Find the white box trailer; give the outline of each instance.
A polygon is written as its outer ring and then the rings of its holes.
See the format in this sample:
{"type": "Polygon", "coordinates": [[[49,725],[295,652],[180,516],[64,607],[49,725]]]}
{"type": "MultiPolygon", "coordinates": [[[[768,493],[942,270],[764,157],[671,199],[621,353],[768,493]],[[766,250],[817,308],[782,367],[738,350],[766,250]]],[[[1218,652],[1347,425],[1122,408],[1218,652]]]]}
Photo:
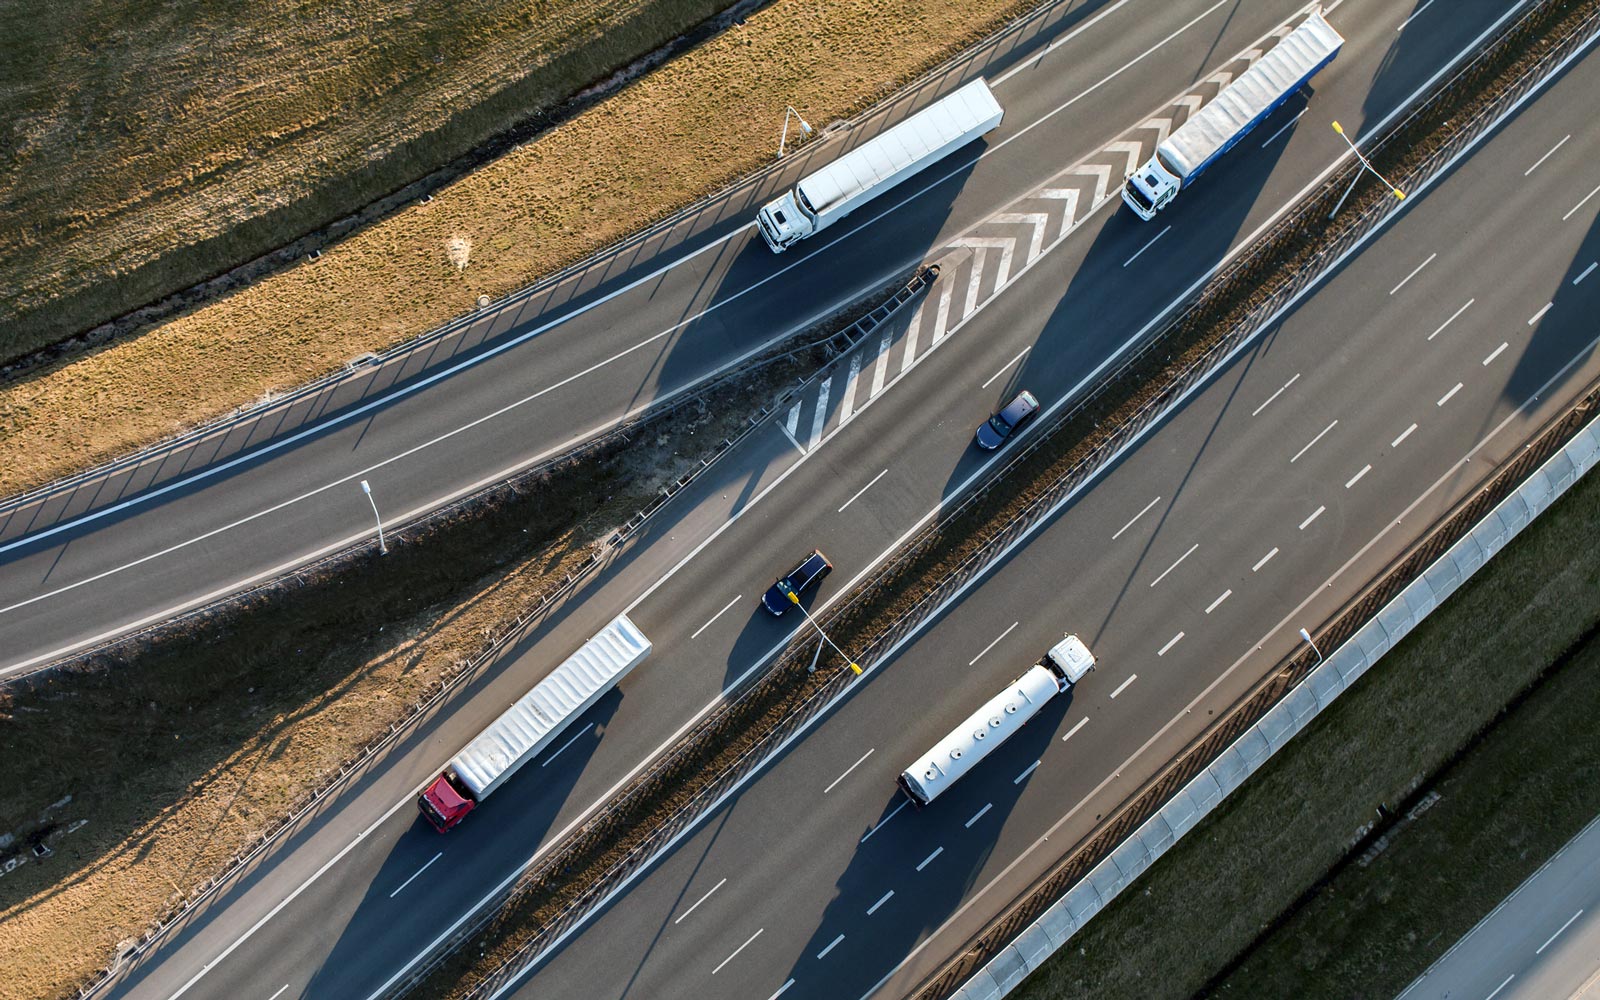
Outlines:
{"type": "Polygon", "coordinates": [[[419,810],[441,832],[451,828],[522,766],[549,746],[569,723],[595,704],[652,651],[651,643],[626,615],[621,614],[518,700],[449,762],[446,770],[418,797],[419,810]]]}
{"type": "Polygon", "coordinates": [[[1159,145],[1152,158],[1127,177],[1121,198],[1141,219],[1150,220],[1208,168],[1338,55],[1344,40],[1317,10],[1159,145]]]}
{"type": "Polygon", "coordinates": [[[793,189],[770,202],[757,213],[758,229],[775,254],[840,220],[862,204],[1000,125],[1004,113],[982,77],[969,83],[826,166],[801,179],[793,189]]]}
{"type": "Polygon", "coordinates": [[[1051,698],[1066,691],[1095,666],[1095,658],[1076,635],[1068,634],[1051,648],[1041,663],[1034,666],[950,732],[901,774],[896,783],[918,807],[928,804],[1033,718],[1051,698]]]}

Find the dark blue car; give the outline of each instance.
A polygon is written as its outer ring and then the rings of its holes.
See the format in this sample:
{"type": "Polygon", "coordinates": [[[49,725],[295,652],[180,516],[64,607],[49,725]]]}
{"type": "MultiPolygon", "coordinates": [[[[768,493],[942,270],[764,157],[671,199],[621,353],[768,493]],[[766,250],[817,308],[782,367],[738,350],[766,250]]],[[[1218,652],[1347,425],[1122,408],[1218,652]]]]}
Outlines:
{"type": "Polygon", "coordinates": [[[808,588],[832,571],[832,564],[820,550],[813,550],[792,572],[776,581],[763,596],[762,604],[772,615],[781,616],[795,603],[791,595],[796,598],[808,588]]]}

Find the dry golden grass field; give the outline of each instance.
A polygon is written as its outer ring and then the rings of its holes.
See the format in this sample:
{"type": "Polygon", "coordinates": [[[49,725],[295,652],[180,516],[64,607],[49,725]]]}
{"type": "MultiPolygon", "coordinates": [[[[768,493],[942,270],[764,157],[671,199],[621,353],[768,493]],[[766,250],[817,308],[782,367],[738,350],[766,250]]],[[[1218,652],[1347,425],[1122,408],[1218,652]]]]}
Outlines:
{"type": "Polygon", "coordinates": [[[793,102],[818,123],[850,114],[1034,4],[1034,0],[974,0],[958,7],[897,0],[778,0],[737,28],[713,38],[575,118],[442,190],[431,204],[405,210],[334,245],[319,262],[279,272],[210,305],[81,357],[0,387],[0,496],[125,452],[277,388],[298,384],[357,355],[412,336],[470,308],[478,293],[504,294],[602,247],[768,161],[784,104],[793,102]]]}

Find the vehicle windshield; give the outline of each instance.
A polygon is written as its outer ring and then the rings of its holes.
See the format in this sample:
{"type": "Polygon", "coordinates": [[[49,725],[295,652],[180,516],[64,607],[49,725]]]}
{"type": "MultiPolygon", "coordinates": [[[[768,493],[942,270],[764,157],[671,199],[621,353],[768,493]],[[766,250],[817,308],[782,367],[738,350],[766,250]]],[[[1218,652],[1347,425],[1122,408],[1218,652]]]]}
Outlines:
{"type": "Polygon", "coordinates": [[[1125,185],[1125,192],[1140,206],[1146,209],[1153,208],[1153,202],[1147,197],[1131,177],[1125,185]]]}
{"type": "Polygon", "coordinates": [[[996,414],[989,419],[989,425],[1000,437],[1007,437],[1013,428],[1004,418],[1002,414],[996,414]]]}
{"type": "Polygon", "coordinates": [[[794,588],[789,579],[785,578],[778,581],[775,585],[776,589],[787,598],[790,595],[794,593],[794,588]]]}

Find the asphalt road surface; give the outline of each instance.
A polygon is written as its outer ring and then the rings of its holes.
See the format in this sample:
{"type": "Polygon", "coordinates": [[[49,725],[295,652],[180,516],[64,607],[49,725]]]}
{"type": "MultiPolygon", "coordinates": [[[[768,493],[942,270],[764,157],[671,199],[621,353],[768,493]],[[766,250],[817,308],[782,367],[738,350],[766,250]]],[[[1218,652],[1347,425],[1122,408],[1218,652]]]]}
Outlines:
{"type": "MultiPolygon", "coordinates": [[[[734,453],[520,648],[378,762],[267,860],[119,982],[119,996],[272,996],[364,996],[377,988],[705,707],[733,680],[758,667],[800,626],[755,611],[759,592],[800,553],[819,543],[840,568],[813,600],[825,603],[984,466],[969,444],[972,429],[997,401],[1024,384],[1054,406],[1146,321],[1169,301],[1235,241],[1267,219],[1338,153],[1322,128],[1297,127],[1292,106],[1262,128],[1259,147],[1218,168],[1153,230],[1121,211],[1096,215],[996,296],[995,253],[980,270],[976,247],[911,315],[937,314],[945,287],[978,288],[976,307],[937,341],[930,318],[914,351],[910,317],[897,324],[894,343],[868,342],[856,374],[810,396],[792,422],[779,421],[734,453]],[[657,653],[573,730],[577,741],[560,747],[444,839],[418,824],[408,798],[448,756],[606,620],[625,606],[655,642],[657,653]]],[[[1434,22],[1425,10],[1401,32],[1407,14],[1349,0],[1334,13],[1350,44],[1319,80],[1313,106],[1345,121],[1380,118],[1505,12],[1492,3],[1462,4],[1434,22]]],[[[949,712],[1010,675],[1002,643],[947,696],[949,712]]],[[[1267,22],[1207,43],[1189,56],[1219,64],[1273,27],[1267,22]]],[[[1006,640],[1027,642],[1059,627],[1042,619],[1006,640]]],[[[1179,85],[1119,121],[1134,122],[1182,89],[1179,85]]],[[[1093,59],[1090,49],[1054,66],[1058,77],[1093,59]]],[[[1098,42],[1089,30],[1043,60],[1098,42]]],[[[1121,757],[1091,753],[1103,777],[1121,757]]],[[[1148,35],[1142,52],[1173,33],[1182,23],[1148,35]]],[[[893,756],[880,750],[857,773],[893,756]]],[[[1184,567],[1203,566],[1209,558],[1197,552],[1184,567]]]]}
{"type": "MultiPolygon", "coordinates": [[[[681,389],[876,288],[1155,111],[1299,8],[1304,0],[1204,0],[1158,5],[1103,0],[1066,4],[988,47],[839,140],[823,143],[583,270],[340,387],[143,463],[0,507],[0,674],[26,668],[239,589],[372,533],[372,512],[358,484],[366,478],[385,517],[397,522],[501,478],[681,389]],[[979,73],[990,76],[1007,111],[1003,125],[983,142],[953,156],[914,183],[779,258],[771,255],[750,228],[755,208],[796,177],[979,73]]],[[[1075,280],[1082,329],[1073,360],[1095,360],[1144,323],[1343,149],[1317,125],[1315,142],[1274,144],[1232,177],[1246,195],[1218,206],[1208,227],[1168,235],[1160,266],[1117,272],[1153,231],[1118,223],[1123,257],[1097,253],[1075,280]],[[1133,283],[1141,294],[1105,297],[1133,283]]],[[[1330,110],[1358,134],[1503,13],[1504,3],[1467,0],[1443,12],[1422,10],[1404,32],[1395,29],[1408,13],[1373,0],[1347,0],[1332,13],[1351,44],[1316,86],[1330,110]]]]}
{"type": "Polygon", "coordinates": [[[1400,1000],[1592,1000],[1600,995],[1600,824],[1591,823],[1400,995],[1400,1000]]]}

